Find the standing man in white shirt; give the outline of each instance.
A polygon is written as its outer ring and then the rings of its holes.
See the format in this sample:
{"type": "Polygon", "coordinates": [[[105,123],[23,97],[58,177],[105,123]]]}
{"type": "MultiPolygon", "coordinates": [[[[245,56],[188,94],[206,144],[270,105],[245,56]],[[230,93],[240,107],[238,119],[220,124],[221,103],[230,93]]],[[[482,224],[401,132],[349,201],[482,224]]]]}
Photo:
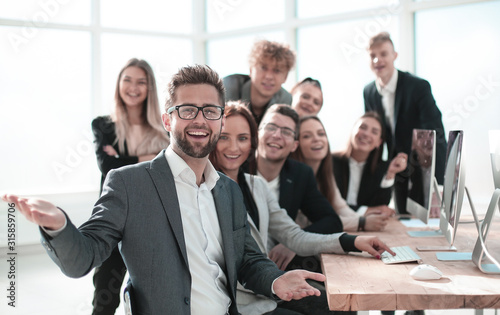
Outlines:
{"type": "Polygon", "coordinates": [[[22,198],[15,195],[3,195],[2,199],[15,207],[28,219],[41,227],[42,242],[49,255],[65,274],[71,277],[81,277],[103,262],[121,241],[120,251],[129,272],[134,295],[135,306],[137,314],[238,314],[236,302],[236,285],[238,281],[257,293],[270,297],[276,296],[287,301],[320,294],[318,290],[307,284],[306,279],[325,281],[324,275],[301,270],[284,273],[260,251],[250,233],[246,211],[239,186],[227,177],[219,175],[208,160],[208,154],[215,146],[224,124],[224,87],[217,73],[205,65],[181,68],[168,85],[169,98],[163,118],[165,129],[170,133],[171,145],[152,160],[110,171],[104,183],[102,195],[95,205],[91,218],[77,229],[61,209],[44,200],[22,198]]]}
{"type": "MultiPolygon", "coordinates": [[[[447,147],[441,113],[434,100],[429,82],[407,72],[401,71],[395,68],[394,63],[398,55],[388,32],[382,32],[371,38],[369,42],[368,52],[370,57],[370,67],[376,77],[375,81],[365,86],[364,91],[365,112],[376,111],[383,120],[386,133],[386,141],[389,160],[401,152],[410,155],[413,129],[430,129],[436,131],[436,160],[435,175],[439,184],[443,184],[446,152],[447,147]]],[[[396,175],[395,190],[395,199],[396,207],[399,213],[406,213],[406,200],[408,192],[408,179],[411,174],[411,168],[396,175]]]]}
{"type": "MultiPolygon", "coordinates": [[[[370,61],[370,67],[376,77],[375,81],[365,86],[364,91],[365,112],[376,111],[383,118],[386,135],[386,141],[388,153],[388,159],[394,158],[398,153],[402,152],[410,156],[413,129],[428,129],[436,131],[436,159],[435,176],[439,184],[443,184],[446,153],[447,147],[441,113],[432,94],[429,82],[410,73],[401,71],[395,68],[394,63],[398,55],[388,32],[381,32],[370,39],[368,50],[370,61]]],[[[408,181],[413,171],[410,167],[397,174],[394,187],[395,204],[398,212],[406,214],[406,201],[408,193],[408,181]]],[[[423,314],[423,311],[407,311],[411,314],[423,314]]]]}

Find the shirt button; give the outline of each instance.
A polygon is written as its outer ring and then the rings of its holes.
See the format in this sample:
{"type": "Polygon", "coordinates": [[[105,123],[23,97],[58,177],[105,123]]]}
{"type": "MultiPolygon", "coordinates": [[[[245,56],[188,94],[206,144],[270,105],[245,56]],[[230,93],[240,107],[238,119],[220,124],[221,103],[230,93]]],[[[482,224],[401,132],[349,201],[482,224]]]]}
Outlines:
{"type": "Polygon", "coordinates": [[[188,297],[185,297],[184,300],[185,304],[188,305],[190,304],[190,301],[188,297]]]}

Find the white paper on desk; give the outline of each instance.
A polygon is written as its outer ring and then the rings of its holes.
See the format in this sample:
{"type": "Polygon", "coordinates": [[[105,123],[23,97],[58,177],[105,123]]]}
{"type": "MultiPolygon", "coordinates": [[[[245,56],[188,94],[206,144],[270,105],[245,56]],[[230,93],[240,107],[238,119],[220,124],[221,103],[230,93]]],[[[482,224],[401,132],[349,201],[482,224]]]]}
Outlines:
{"type": "Polygon", "coordinates": [[[401,223],[407,227],[415,228],[419,228],[432,227],[432,228],[439,227],[440,219],[438,218],[431,218],[428,220],[428,224],[423,223],[422,221],[418,219],[412,218],[413,219],[405,220],[400,220],[401,223]]]}

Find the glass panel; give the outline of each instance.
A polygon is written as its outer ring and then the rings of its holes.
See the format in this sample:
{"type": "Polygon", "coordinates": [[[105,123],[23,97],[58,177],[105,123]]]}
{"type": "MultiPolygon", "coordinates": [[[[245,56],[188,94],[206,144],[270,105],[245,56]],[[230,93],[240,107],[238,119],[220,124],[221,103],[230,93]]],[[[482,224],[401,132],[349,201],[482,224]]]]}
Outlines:
{"type": "Polygon", "coordinates": [[[285,0],[255,0],[251,1],[231,0],[207,0],[206,4],[207,18],[207,32],[219,32],[271,24],[279,23],[284,21],[285,0]]]}
{"type": "Polygon", "coordinates": [[[399,21],[397,17],[389,15],[381,19],[377,17],[367,19],[303,28],[298,31],[298,63],[297,76],[299,81],[306,77],[311,77],[320,81],[323,89],[324,99],[324,104],[320,112],[319,116],[325,124],[326,130],[329,136],[330,145],[333,150],[339,150],[344,148],[355,120],[361,116],[364,112],[363,89],[365,85],[374,80],[374,76],[369,67],[369,60],[366,48],[369,38],[381,31],[386,31],[390,32],[397,51],[399,38],[398,27],[399,21]],[[379,23],[383,20],[384,24],[379,23]]]}
{"type": "Polygon", "coordinates": [[[166,95],[165,90],[172,74],[178,71],[178,68],[193,63],[192,44],[190,40],[172,38],[148,36],[138,36],[115,34],[103,34],[101,43],[102,51],[101,58],[102,78],[102,108],[99,110],[104,114],[109,114],[113,109],[115,88],[118,74],[121,69],[129,59],[134,58],[144,59],[150,64],[153,69],[157,83],[157,88],[159,95],[159,100],[162,113],[166,95]]]}
{"type": "Polygon", "coordinates": [[[107,0],[100,1],[101,7],[101,24],[105,27],[109,27],[136,30],[160,31],[187,34],[192,32],[192,1],[169,1],[143,0],[139,2],[134,0],[107,0]],[[139,5],[144,10],[138,10],[139,5]]]}
{"type": "MultiPolygon", "coordinates": [[[[91,8],[91,0],[72,1],[50,0],[25,0],[21,1],[0,1],[0,18],[28,21],[25,26],[29,28],[44,26],[48,23],[57,23],[79,25],[89,25],[91,20],[90,14],[91,8]]],[[[22,28],[16,31],[21,34],[25,31],[22,28]]]]}
{"type": "Polygon", "coordinates": [[[0,27],[0,47],[4,47],[0,61],[0,84],[3,88],[0,97],[3,121],[0,125],[3,146],[0,167],[0,173],[4,180],[0,181],[0,190],[22,192],[29,191],[38,193],[98,189],[100,177],[94,154],[90,124],[92,118],[91,93],[90,35],[86,32],[39,29],[36,37],[32,38],[21,50],[17,51],[7,44],[8,33],[18,33],[19,27],[0,27]]]}
{"type": "MultiPolygon", "coordinates": [[[[274,33],[264,33],[257,35],[235,37],[218,40],[211,40],[207,45],[208,59],[208,63],[212,68],[218,72],[221,77],[236,73],[245,74],[249,74],[249,67],[248,58],[253,45],[257,40],[264,39],[280,42],[284,42],[284,35],[281,31],[274,33]]],[[[290,81],[290,76],[288,78],[290,81]]]]}
{"type": "MultiPolygon", "coordinates": [[[[500,115],[500,64],[500,41],[500,21],[497,16],[500,11],[500,1],[487,2],[446,8],[427,10],[417,13],[415,17],[416,33],[416,73],[430,82],[434,96],[443,116],[443,121],[446,132],[455,129],[464,130],[466,151],[474,154],[467,154],[467,165],[472,171],[467,173],[468,186],[476,186],[479,194],[485,190],[478,187],[493,187],[492,176],[484,176],[491,173],[491,166],[489,155],[488,130],[500,129],[499,119],[500,115]],[[435,25],[439,20],[439,27],[435,25]]],[[[490,200],[485,191],[478,199],[490,200]]]]}
{"type": "Polygon", "coordinates": [[[387,10],[387,13],[394,14],[400,9],[399,4],[399,0],[356,0],[346,1],[334,0],[336,1],[328,0],[297,0],[297,16],[300,18],[308,18],[329,15],[376,8],[387,10]]]}

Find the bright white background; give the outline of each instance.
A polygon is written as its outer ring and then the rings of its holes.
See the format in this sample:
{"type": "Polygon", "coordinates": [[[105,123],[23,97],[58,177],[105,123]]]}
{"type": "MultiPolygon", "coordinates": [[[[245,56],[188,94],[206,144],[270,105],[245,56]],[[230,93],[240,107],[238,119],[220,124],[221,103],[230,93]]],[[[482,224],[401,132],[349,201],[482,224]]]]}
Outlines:
{"type": "Polygon", "coordinates": [[[319,79],[323,86],[325,103],[320,115],[326,126],[332,150],[339,150],[344,146],[355,119],[363,113],[362,88],[373,79],[365,48],[369,37],[383,30],[391,32],[398,54],[397,67],[428,79],[442,114],[445,130],[464,129],[466,137],[467,173],[466,182],[480,211],[484,211],[493,190],[488,143],[488,129],[500,129],[500,22],[497,17],[500,10],[500,1],[449,0],[419,1],[402,0],[398,1],[262,0],[257,1],[227,0],[157,1],[64,0],[0,1],[0,93],[2,153],[0,157],[0,190],[47,197],[61,201],[63,206],[70,205],[77,218],[86,218],[97,195],[99,179],[90,130],[90,122],[96,115],[110,114],[118,71],[130,57],[144,58],[154,67],[161,104],[165,98],[164,90],[171,74],[184,65],[196,63],[207,63],[223,76],[233,73],[248,73],[248,53],[255,40],[262,38],[286,42],[298,53],[297,66],[289,75],[285,89],[307,76],[319,79]]]}
{"type": "Polygon", "coordinates": [[[0,191],[40,196],[68,202],[73,212],[84,220],[97,196],[100,175],[96,163],[89,124],[95,116],[111,113],[117,73],[129,57],[145,58],[153,67],[157,80],[160,103],[165,101],[164,90],[170,77],[179,67],[195,63],[207,63],[223,76],[234,73],[248,73],[248,55],[253,42],[262,38],[288,43],[297,53],[297,66],[290,72],[285,89],[307,76],[319,79],[323,86],[325,102],[320,117],[326,126],[332,150],[343,149],[355,119],[363,113],[362,88],[373,79],[365,49],[369,37],[383,30],[391,32],[399,57],[395,63],[399,69],[412,72],[428,80],[442,114],[445,130],[464,129],[466,137],[467,184],[480,211],[484,210],[494,189],[489,158],[488,129],[500,129],[500,41],[500,23],[495,14],[500,11],[500,1],[417,1],[402,0],[354,1],[306,0],[238,1],[234,0],[146,1],[138,5],[136,1],[86,0],[52,0],[12,1],[0,0],[0,88],[2,154],[0,158],[0,191]]]}
{"type": "MultiPolygon", "coordinates": [[[[326,126],[332,150],[338,150],[344,146],[355,119],[363,113],[362,88],[373,79],[365,49],[369,37],[383,30],[391,32],[398,55],[397,68],[417,74],[430,82],[447,131],[454,129],[464,129],[467,176],[466,181],[479,211],[483,213],[493,190],[488,144],[488,130],[500,128],[500,19],[500,1],[470,0],[430,0],[426,1],[396,0],[196,0],[189,1],[81,0],[0,0],[0,192],[13,192],[44,197],[63,207],[77,225],[86,220],[97,197],[100,177],[95,158],[90,127],[91,121],[96,115],[110,114],[118,71],[128,59],[134,57],[146,59],[154,68],[161,104],[165,98],[164,90],[170,77],[180,67],[195,63],[207,63],[223,76],[234,73],[248,73],[248,53],[254,41],[261,38],[286,42],[298,53],[297,66],[289,75],[285,88],[291,88],[295,82],[309,76],[321,80],[325,103],[320,115],[326,126]]],[[[49,314],[88,314],[90,305],[90,279],[81,279],[68,286],[85,287],[83,308],[81,299],[76,300],[77,311],[55,310],[46,307],[62,306],[65,301],[71,310],[71,298],[54,305],[52,297],[65,298],[68,279],[61,275],[50,261],[51,271],[34,281],[28,266],[39,263],[23,257],[19,268],[25,268],[22,291],[24,306],[35,305],[49,314]]],[[[39,244],[37,227],[18,217],[17,227],[18,245],[39,244]]],[[[6,245],[6,204],[0,202],[0,249],[6,245]]],[[[428,314],[459,314],[458,311],[433,311],[428,314]]],[[[0,287],[5,288],[5,274],[0,274],[0,287]]],[[[14,314],[34,314],[25,308],[14,314]]],[[[3,259],[0,270],[8,270],[3,259]]]]}

